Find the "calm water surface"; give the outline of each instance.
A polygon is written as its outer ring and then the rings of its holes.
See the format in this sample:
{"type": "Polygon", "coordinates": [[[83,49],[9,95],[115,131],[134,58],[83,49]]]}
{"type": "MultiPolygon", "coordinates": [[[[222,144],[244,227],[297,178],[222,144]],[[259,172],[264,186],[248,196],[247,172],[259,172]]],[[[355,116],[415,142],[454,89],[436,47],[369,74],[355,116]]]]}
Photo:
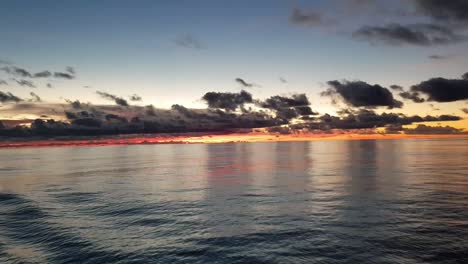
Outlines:
{"type": "Polygon", "coordinates": [[[468,139],[432,140],[336,141],[317,142],[173,145],[146,145],[101,147],[0,149],[0,263],[468,263],[468,139]]]}

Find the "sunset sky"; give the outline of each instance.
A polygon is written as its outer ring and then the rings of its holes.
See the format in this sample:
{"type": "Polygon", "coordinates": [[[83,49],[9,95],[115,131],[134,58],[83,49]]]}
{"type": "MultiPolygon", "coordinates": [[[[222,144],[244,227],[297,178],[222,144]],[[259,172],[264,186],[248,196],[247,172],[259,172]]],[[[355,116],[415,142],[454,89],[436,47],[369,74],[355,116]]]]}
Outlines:
{"type": "MultiPolygon", "coordinates": [[[[0,103],[0,120],[48,118],[71,120],[80,118],[65,117],[67,100],[85,102],[98,106],[114,104],[116,98],[125,99],[131,107],[152,105],[156,108],[170,109],[173,104],[182,105],[189,109],[205,109],[210,102],[201,99],[207,92],[238,93],[243,89],[254,97],[253,105],[278,110],[267,103],[254,103],[276,95],[287,97],[299,94],[305,94],[313,111],[320,115],[340,115],[340,110],[347,109],[355,114],[363,110],[381,113],[401,113],[407,116],[418,115],[422,117],[448,115],[462,119],[445,118],[425,124],[468,128],[468,76],[462,77],[468,70],[468,5],[467,1],[415,0],[385,1],[372,0],[256,1],[152,1],[148,0],[128,1],[113,0],[87,1],[32,1],[18,0],[0,2],[0,22],[3,26],[0,44],[0,90],[6,99],[14,96],[22,101],[3,99],[0,103]],[[382,95],[382,91],[392,92],[372,103],[373,97],[382,95]],[[443,82],[430,81],[439,77],[444,78],[443,82]]],[[[114,109],[112,113],[130,119],[137,109],[126,115],[114,109]]],[[[234,112],[238,112],[244,105],[239,104],[234,112]]],[[[289,124],[299,122],[288,117],[289,124]]]]}

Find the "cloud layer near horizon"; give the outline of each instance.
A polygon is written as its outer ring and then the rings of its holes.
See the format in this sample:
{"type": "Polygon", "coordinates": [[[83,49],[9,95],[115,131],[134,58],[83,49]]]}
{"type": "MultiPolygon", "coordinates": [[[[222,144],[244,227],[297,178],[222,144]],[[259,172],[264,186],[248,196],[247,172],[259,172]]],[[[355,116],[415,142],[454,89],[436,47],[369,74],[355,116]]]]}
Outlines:
{"type": "MultiPolygon", "coordinates": [[[[51,105],[46,103],[35,93],[31,93],[31,99],[22,99],[11,93],[0,92],[0,98],[5,107],[1,110],[32,115],[42,117],[31,121],[30,126],[15,126],[1,125],[0,135],[8,137],[39,137],[101,135],[148,133],[215,132],[251,131],[255,129],[263,128],[272,133],[303,133],[315,131],[350,130],[359,129],[373,131],[377,128],[383,128],[390,133],[410,133],[427,132],[432,128],[422,127],[411,131],[402,126],[416,123],[429,122],[459,121],[461,117],[453,115],[425,116],[410,116],[400,113],[376,113],[375,108],[383,107],[390,109],[403,107],[403,103],[395,99],[390,90],[377,84],[372,85],[362,81],[330,81],[328,89],[322,92],[322,96],[331,97],[333,101],[340,100],[348,107],[338,112],[339,116],[314,112],[309,99],[305,94],[275,95],[262,100],[256,99],[248,92],[244,90],[237,93],[229,92],[208,92],[200,98],[208,105],[208,109],[189,109],[181,105],[174,104],[171,109],[158,109],[151,105],[144,106],[132,105],[122,97],[97,90],[98,95],[115,103],[115,105],[95,105],[78,101],[67,100],[66,104],[51,105]]],[[[411,88],[413,93],[427,94],[429,101],[448,97],[452,98],[454,92],[457,99],[464,100],[456,89],[447,89],[440,91],[435,88],[422,89],[423,85],[416,85],[411,88]],[[438,93],[449,93],[443,96],[438,93]],[[438,92],[434,96],[433,89],[438,92]]],[[[461,134],[463,130],[447,128],[439,128],[436,133],[461,134]]],[[[394,85],[391,89],[401,94],[406,93],[402,87],[394,85]]],[[[135,94],[130,96],[130,101],[140,102],[142,98],[135,94]]],[[[468,88],[463,81],[462,87],[468,88]]]]}

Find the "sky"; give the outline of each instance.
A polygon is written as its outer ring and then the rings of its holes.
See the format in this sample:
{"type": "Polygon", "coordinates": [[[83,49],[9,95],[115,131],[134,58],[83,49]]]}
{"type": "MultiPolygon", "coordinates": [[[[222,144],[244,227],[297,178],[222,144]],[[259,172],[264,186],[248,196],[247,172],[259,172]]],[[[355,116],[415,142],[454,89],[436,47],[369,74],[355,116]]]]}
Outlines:
{"type": "MultiPolygon", "coordinates": [[[[201,97],[208,92],[239,93],[243,88],[258,100],[265,100],[273,95],[290,96],[303,93],[307,96],[312,109],[318,113],[335,115],[345,107],[357,111],[369,105],[358,105],[328,82],[336,80],[353,91],[352,82],[362,81],[371,86],[378,85],[392,93],[395,100],[403,102],[404,106],[391,109],[386,105],[370,105],[375,113],[389,112],[410,115],[454,115],[466,118],[468,84],[461,78],[468,70],[468,44],[465,40],[468,8],[466,1],[414,0],[381,1],[377,0],[326,0],[304,1],[269,0],[249,1],[216,1],[212,0],[188,1],[113,0],[87,1],[18,0],[0,2],[0,22],[3,26],[0,44],[1,79],[0,91],[12,94],[24,100],[15,104],[33,101],[31,92],[40,97],[38,104],[66,104],[66,100],[88,102],[94,105],[113,104],[103,93],[131,101],[129,97],[135,94],[142,98],[130,104],[143,107],[150,104],[157,108],[171,108],[175,103],[190,108],[206,108],[208,102],[201,97]],[[433,88],[410,88],[436,77],[460,81],[455,85],[461,95],[450,100],[435,98],[433,88]],[[418,98],[424,98],[422,103],[400,97],[399,92],[419,92],[418,98]],[[11,72],[15,69],[24,69],[31,75],[25,77],[11,72]],[[50,71],[51,76],[33,78],[34,73],[50,71]],[[403,90],[391,89],[392,84],[400,86],[403,90]],[[341,104],[332,103],[337,96],[341,104]],[[323,93],[331,89],[327,96],[323,93]]],[[[3,102],[0,119],[25,118],[24,109],[15,116],[16,106],[13,110],[10,102],[3,102]]],[[[468,128],[467,120],[458,120],[447,124],[457,127],[468,128]]],[[[363,88],[365,94],[373,91],[363,88]]]]}

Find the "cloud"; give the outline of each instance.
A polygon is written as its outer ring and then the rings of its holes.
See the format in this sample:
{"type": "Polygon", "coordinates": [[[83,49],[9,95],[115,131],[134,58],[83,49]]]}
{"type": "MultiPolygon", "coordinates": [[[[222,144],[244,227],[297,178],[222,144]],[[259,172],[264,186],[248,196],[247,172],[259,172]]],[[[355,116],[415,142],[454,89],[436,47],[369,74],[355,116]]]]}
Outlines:
{"type": "Polygon", "coordinates": [[[440,78],[433,78],[428,80],[412,86],[411,89],[412,92],[419,92],[428,95],[428,101],[445,102],[451,102],[463,100],[468,100],[468,79],[447,79],[439,77],[440,78]]]}
{"type": "Polygon", "coordinates": [[[174,43],[181,47],[192,49],[203,49],[204,47],[204,46],[198,39],[193,36],[189,34],[187,34],[185,35],[179,36],[178,38],[174,40],[174,43]]]}
{"type": "Polygon", "coordinates": [[[15,79],[11,79],[14,81],[19,85],[22,86],[24,86],[32,88],[36,88],[35,84],[32,82],[27,80],[21,79],[19,80],[15,79]]]}
{"type": "Polygon", "coordinates": [[[431,17],[437,21],[450,24],[459,24],[464,25],[468,24],[468,1],[464,0],[416,0],[420,12],[426,15],[431,17]]]}
{"type": "Polygon", "coordinates": [[[27,78],[31,78],[32,76],[32,74],[28,71],[25,69],[13,66],[8,66],[0,68],[5,72],[5,73],[20,77],[27,78]]]}
{"type": "Polygon", "coordinates": [[[282,83],[288,83],[288,80],[282,77],[279,77],[279,81],[282,83]]]}
{"type": "Polygon", "coordinates": [[[423,124],[419,124],[416,128],[405,128],[401,129],[403,130],[405,134],[467,134],[468,132],[464,131],[463,129],[459,129],[449,126],[428,126],[423,124]]]}
{"type": "Polygon", "coordinates": [[[46,85],[47,88],[53,88],[52,84],[48,83],[46,85]]]}
{"type": "Polygon", "coordinates": [[[461,117],[449,115],[433,116],[429,116],[423,117],[415,115],[416,116],[409,116],[399,113],[386,113],[378,114],[371,110],[363,109],[356,111],[352,111],[348,114],[340,117],[332,116],[328,114],[325,114],[317,118],[316,121],[296,125],[299,127],[306,127],[310,129],[318,129],[322,130],[337,129],[365,129],[399,125],[400,126],[420,122],[437,122],[461,120],[461,117]]]}
{"type": "Polygon", "coordinates": [[[43,71],[36,73],[32,76],[35,78],[47,78],[52,76],[52,73],[49,71],[43,71]]]}
{"type": "Polygon", "coordinates": [[[126,118],[115,114],[106,114],[105,117],[106,121],[119,122],[126,123],[129,121],[126,118]]]}
{"type": "MultiPolygon", "coordinates": [[[[235,112],[227,112],[217,109],[189,109],[179,105],[174,105],[171,110],[157,109],[150,107],[154,113],[149,116],[146,111],[149,107],[131,106],[124,108],[116,106],[80,104],[79,109],[74,109],[71,104],[64,106],[64,114],[69,121],[45,120],[34,120],[30,127],[17,127],[0,131],[0,136],[17,137],[23,137],[88,136],[149,133],[211,132],[221,132],[236,131],[240,129],[264,128],[275,133],[279,131],[290,133],[301,130],[315,131],[316,130],[327,131],[331,129],[340,129],[344,130],[357,129],[369,129],[362,133],[370,133],[377,127],[405,125],[417,122],[438,122],[452,120],[460,120],[460,117],[447,115],[422,117],[418,116],[406,116],[402,114],[386,113],[378,114],[370,110],[362,109],[357,111],[349,110],[347,115],[340,117],[331,116],[326,114],[318,117],[309,117],[301,123],[292,123],[279,117],[272,115],[265,111],[235,112]],[[274,127],[283,127],[278,130],[274,127]]],[[[39,104],[19,104],[12,105],[30,113],[36,108],[44,109],[49,108],[59,108],[58,106],[39,104]]],[[[296,109],[301,108],[299,101],[285,104],[296,109]]]]}
{"type": "Polygon", "coordinates": [[[395,91],[403,91],[403,87],[398,85],[391,85],[390,88],[395,91]]]}
{"type": "Polygon", "coordinates": [[[98,91],[95,92],[102,97],[102,98],[114,101],[117,105],[122,106],[129,106],[128,102],[124,99],[120,97],[110,94],[106,92],[98,91]]]}
{"type": "Polygon", "coordinates": [[[101,127],[102,123],[102,121],[98,119],[94,118],[77,118],[79,119],[75,119],[70,123],[75,126],[90,127],[101,127]]]}
{"type": "Polygon", "coordinates": [[[362,81],[344,81],[342,82],[335,80],[327,82],[330,87],[329,89],[321,93],[322,96],[334,97],[338,96],[347,104],[354,107],[365,107],[370,108],[382,106],[386,106],[389,108],[401,108],[403,104],[401,101],[394,99],[393,94],[387,89],[377,84],[371,85],[362,81]]]}
{"type": "Polygon", "coordinates": [[[58,78],[70,80],[75,78],[75,76],[69,73],[61,72],[54,72],[53,76],[56,78],[58,78]]]}
{"type": "Polygon", "coordinates": [[[16,96],[9,92],[4,92],[0,91],[0,101],[1,103],[12,102],[18,103],[18,102],[22,101],[22,99],[16,96]]]}
{"type": "Polygon", "coordinates": [[[142,101],[142,97],[136,94],[134,94],[129,97],[130,101],[142,101]]]}
{"type": "Polygon", "coordinates": [[[468,108],[463,108],[460,110],[466,114],[468,114],[468,108]]]}
{"type": "Polygon", "coordinates": [[[66,99],[65,101],[70,104],[70,106],[74,109],[81,109],[83,106],[83,104],[78,100],[73,101],[71,100],[66,99]]]}
{"type": "Polygon", "coordinates": [[[425,102],[425,99],[420,97],[420,94],[417,92],[402,92],[398,94],[405,99],[410,100],[416,103],[421,103],[425,102]]]}
{"type": "Polygon", "coordinates": [[[29,71],[23,68],[18,67],[14,66],[5,66],[1,68],[0,69],[1,70],[8,74],[12,76],[24,78],[48,78],[53,76],[53,77],[57,78],[70,80],[75,78],[75,71],[72,67],[67,67],[67,72],[56,72],[52,73],[51,71],[46,70],[33,74],[29,71]]]}
{"type": "Polygon", "coordinates": [[[187,108],[183,106],[178,104],[175,104],[171,106],[172,111],[173,110],[176,111],[186,117],[191,118],[198,118],[199,116],[199,114],[194,111],[187,108]]]}
{"type": "Polygon", "coordinates": [[[0,85],[8,85],[8,84],[5,80],[1,80],[0,78],[0,85]]]}
{"type": "MultiPolygon", "coordinates": [[[[224,132],[243,130],[247,131],[257,128],[262,128],[273,133],[294,133],[319,131],[321,132],[336,129],[354,133],[356,128],[363,133],[375,133],[375,128],[381,127],[391,129],[397,132],[401,132],[404,125],[423,122],[459,121],[461,117],[453,115],[427,116],[408,116],[397,113],[377,113],[372,110],[364,108],[351,108],[340,111],[340,116],[334,116],[327,114],[319,115],[312,110],[310,100],[305,94],[277,95],[269,97],[263,100],[254,99],[250,93],[243,90],[237,93],[223,92],[210,92],[205,94],[202,99],[208,104],[208,109],[189,109],[184,106],[175,104],[169,109],[158,109],[151,105],[146,106],[130,105],[123,99],[115,95],[100,91],[95,92],[105,99],[114,101],[118,105],[95,105],[78,101],[66,100],[67,104],[59,104],[35,103],[41,99],[34,93],[29,94],[34,98],[25,103],[10,93],[2,93],[0,97],[2,101],[18,103],[1,106],[0,111],[0,116],[19,115],[26,114],[30,116],[36,115],[39,119],[32,121],[30,126],[17,125],[15,128],[10,125],[0,131],[0,136],[7,137],[95,136],[146,133],[224,132]],[[120,101],[124,100],[125,104],[120,101]]],[[[363,82],[343,82],[331,81],[336,86],[346,86],[345,90],[350,89],[359,99],[354,98],[348,99],[354,102],[366,101],[366,108],[373,107],[375,103],[368,106],[367,99],[360,98],[361,94],[370,95],[375,101],[381,102],[373,97],[379,97],[382,89],[391,94],[388,89],[375,85],[370,85],[363,82]]],[[[330,84],[334,90],[326,92],[339,96],[338,89],[330,84]]],[[[389,106],[387,102],[394,102],[387,99],[382,106],[389,106]]]]}
{"type": "Polygon", "coordinates": [[[242,86],[246,88],[251,88],[257,85],[254,85],[256,84],[246,82],[244,79],[240,78],[237,78],[234,80],[242,86]]]}
{"type": "Polygon", "coordinates": [[[310,106],[296,106],[295,109],[299,115],[303,116],[314,115],[318,115],[318,113],[313,111],[310,106]]]}
{"type": "Polygon", "coordinates": [[[444,45],[457,43],[466,40],[465,36],[460,35],[449,28],[441,25],[431,24],[415,24],[403,25],[395,23],[382,26],[363,26],[352,34],[355,39],[366,41],[372,44],[381,44],[398,46],[405,45],[427,46],[444,45]]]}
{"type": "Polygon", "coordinates": [[[34,102],[40,102],[42,101],[40,97],[35,93],[34,92],[30,92],[30,96],[33,98],[29,101],[34,102]]]}
{"type": "Polygon", "coordinates": [[[325,22],[321,14],[318,13],[313,11],[308,11],[302,10],[298,8],[294,8],[291,13],[289,17],[289,22],[292,24],[304,26],[320,26],[324,24],[325,22]]]}
{"type": "Polygon", "coordinates": [[[219,92],[209,92],[205,94],[202,98],[208,105],[209,108],[216,108],[223,109],[227,111],[233,111],[240,107],[242,107],[248,103],[253,103],[253,99],[251,94],[243,90],[239,93],[219,92]]]}
{"type": "Polygon", "coordinates": [[[276,113],[276,116],[285,122],[289,121],[291,119],[296,118],[299,116],[316,115],[309,106],[310,102],[305,94],[294,94],[290,96],[278,96],[280,95],[270,97],[263,101],[257,101],[256,104],[260,107],[272,110],[276,113]]]}
{"type": "Polygon", "coordinates": [[[156,116],[156,110],[154,106],[152,105],[149,105],[145,106],[145,114],[149,116],[156,116]]]}

